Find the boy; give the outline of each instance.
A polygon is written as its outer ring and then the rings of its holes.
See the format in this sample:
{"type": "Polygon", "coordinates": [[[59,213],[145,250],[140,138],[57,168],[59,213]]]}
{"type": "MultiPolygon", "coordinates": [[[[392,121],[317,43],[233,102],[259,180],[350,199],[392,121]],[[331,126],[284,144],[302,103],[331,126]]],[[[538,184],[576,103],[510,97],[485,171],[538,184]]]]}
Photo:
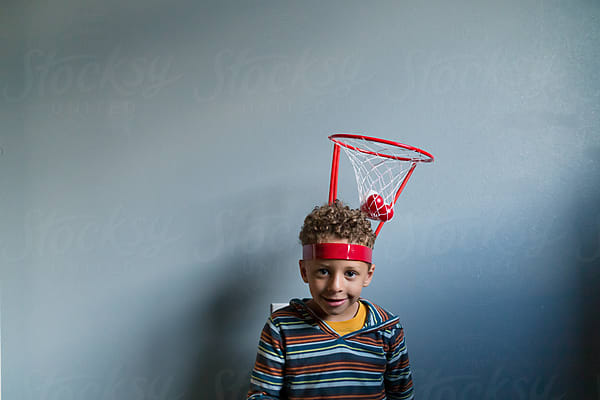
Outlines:
{"type": "Polygon", "coordinates": [[[299,261],[301,277],[309,286],[312,299],[292,299],[289,306],[273,313],[266,323],[261,335],[247,399],[335,399],[340,400],[363,399],[413,399],[412,380],[402,327],[396,317],[374,304],[360,297],[362,288],[368,286],[372,279],[375,267],[371,262],[371,252],[375,238],[369,222],[360,210],[353,210],[336,200],[333,204],[316,207],[306,218],[299,236],[303,246],[303,260],[299,261]]]}

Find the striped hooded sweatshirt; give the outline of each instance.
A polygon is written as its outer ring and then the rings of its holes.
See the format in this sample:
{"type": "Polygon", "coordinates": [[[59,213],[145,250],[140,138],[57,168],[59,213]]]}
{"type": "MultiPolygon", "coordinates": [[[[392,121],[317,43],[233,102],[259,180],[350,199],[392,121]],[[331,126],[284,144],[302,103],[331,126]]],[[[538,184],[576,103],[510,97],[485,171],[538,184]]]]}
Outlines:
{"type": "Polygon", "coordinates": [[[267,321],[261,335],[247,399],[256,400],[275,399],[302,400],[330,399],[343,400],[362,399],[413,399],[413,387],[403,330],[397,317],[365,299],[360,299],[368,310],[364,327],[357,331],[341,336],[314,314],[305,302],[310,299],[293,299],[288,306],[273,313],[267,321]]]}

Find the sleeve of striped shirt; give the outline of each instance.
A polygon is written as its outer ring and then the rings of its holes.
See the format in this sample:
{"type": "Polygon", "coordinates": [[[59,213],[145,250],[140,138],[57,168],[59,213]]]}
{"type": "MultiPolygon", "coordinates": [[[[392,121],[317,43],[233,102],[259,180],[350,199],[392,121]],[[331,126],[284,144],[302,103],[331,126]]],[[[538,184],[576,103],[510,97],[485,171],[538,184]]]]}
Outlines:
{"type": "Polygon", "coordinates": [[[247,395],[247,400],[263,400],[280,399],[280,393],[283,386],[283,380],[285,365],[285,357],[281,340],[281,328],[279,324],[270,317],[264,327],[260,337],[255,365],[251,374],[250,389],[247,395]]]}
{"type": "Polygon", "coordinates": [[[386,391],[386,395],[388,399],[399,399],[406,400],[414,398],[412,376],[410,369],[408,355],[404,338],[404,332],[402,327],[399,323],[392,329],[392,333],[389,338],[389,342],[387,354],[387,364],[384,378],[386,391]]]}

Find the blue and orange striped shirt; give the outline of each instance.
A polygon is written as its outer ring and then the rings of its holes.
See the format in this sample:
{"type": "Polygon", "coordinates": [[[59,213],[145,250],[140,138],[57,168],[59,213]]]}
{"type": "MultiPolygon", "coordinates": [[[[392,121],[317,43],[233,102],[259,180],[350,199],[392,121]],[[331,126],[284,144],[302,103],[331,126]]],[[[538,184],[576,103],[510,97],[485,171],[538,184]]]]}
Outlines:
{"type": "Polygon", "coordinates": [[[367,316],[364,328],[340,337],[327,323],[316,316],[306,305],[306,300],[292,299],[289,306],[273,313],[265,324],[260,338],[256,360],[251,376],[251,383],[247,398],[252,400],[283,399],[292,400],[301,399],[305,400],[330,399],[342,400],[399,399],[413,399],[413,386],[403,329],[397,317],[365,299],[360,300],[367,307],[367,316]]]}

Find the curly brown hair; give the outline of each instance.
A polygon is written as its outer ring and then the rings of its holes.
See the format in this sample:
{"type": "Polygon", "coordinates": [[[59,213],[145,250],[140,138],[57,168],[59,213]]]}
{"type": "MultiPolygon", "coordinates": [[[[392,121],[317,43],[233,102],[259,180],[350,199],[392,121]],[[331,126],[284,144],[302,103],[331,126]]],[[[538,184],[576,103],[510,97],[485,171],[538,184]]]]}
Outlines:
{"type": "Polygon", "coordinates": [[[315,207],[311,213],[307,215],[305,219],[299,235],[302,245],[317,243],[329,236],[333,236],[342,239],[348,239],[349,243],[359,244],[373,248],[375,239],[370,223],[367,219],[365,213],[358,209],[352,209],[339,200],[335,200],[333,204],[326,204],[319,207],[315,207]]]}

